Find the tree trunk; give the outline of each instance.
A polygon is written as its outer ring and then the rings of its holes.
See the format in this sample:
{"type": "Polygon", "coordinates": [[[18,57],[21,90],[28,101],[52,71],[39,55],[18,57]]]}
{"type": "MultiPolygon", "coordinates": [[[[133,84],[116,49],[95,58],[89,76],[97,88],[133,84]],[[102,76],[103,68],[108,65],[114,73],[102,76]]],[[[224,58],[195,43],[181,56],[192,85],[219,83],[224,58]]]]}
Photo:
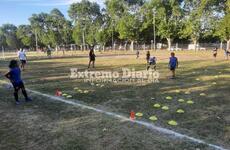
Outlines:
{"type": "Polygon", "coordinates": [[[103,52],[105,52],[105,45],[103,45],[103,52]]]}
{"type": "Polygon", "coordinates": [[[197,41],[198,40],[194,39],[193,38],[194,50],[197,51],[197,41]]]}
{"type": "Polygon", "coordinates": [[[223,41],[221,41],[220,46],[220,50],[223,50],[223,41]]]}
{"type": "Polygon", "coordinates": [[[227,42],[227,48],[225,49],[229,50],[230,48],[230,38],[227,42]]]}
{"type": "Polygon", "coordinates": [[[168,45],[168,49],[170,52],[171,48],[171,45],[173,40],[171,38],[167,38],[168,45]]]}
{"type": "Polygon", "coordinates": [[[131,41],[130,50],[133,51],[134,51],[134,41],[131,41]]]}

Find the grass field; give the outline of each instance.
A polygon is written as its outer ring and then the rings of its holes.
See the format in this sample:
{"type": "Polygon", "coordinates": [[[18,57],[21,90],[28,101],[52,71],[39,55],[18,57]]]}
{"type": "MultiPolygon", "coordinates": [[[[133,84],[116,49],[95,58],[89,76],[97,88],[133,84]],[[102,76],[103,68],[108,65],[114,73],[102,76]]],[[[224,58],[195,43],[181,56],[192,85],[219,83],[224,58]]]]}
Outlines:
{"type": "MultiPolygon", "coordinates": [[[[167,68],[169,53],[168,51],[151,52],[158,59],[157,69],[160,73],[160,82],[148,84],[104,83],[104,87],[93,86],[80,80],[70,79],[70,68],[79,68],[82,72],[87,68],[88,62],[87,53],[67,54],[64,58],[56,57],[58,58],[47,59],[43,53],[36,57],[37,53],[31,53],[26,71],[23,72],[23,78],[27,88],[51,95],[54,95],[57,88],[61,89],[63,93],[71,94],[74,99],[94,107],[101,108],[108,111],[118,113],[128,117],[131,110],[143,113],[143,117],[137,117],[137,120],[141,120],[194,137],[201,139],[209,143],[220,145],[226,149],[230,149],[230,61],[224,60],[224,56],[221,53],[215,63],[212,57],[212,53],[207,51],[203,52],[181,51],[176,53],[180,62],[176,80],[168,80],[169,72],[167,68]],[[170,108],[166,111],[152,106],[157,103],[170,108]],[[76,92],[75,87],[90,91],[87,94],[76,92]],[[168,125],[168,120],[174,120],[178,123],[177,127],[168,125]],[[157,116],[158,120],[153,122],[148,118],[153,115],[157,116]],[[182,109],[186,112],[182,114],[175,113],[178,109],[182,109]],[[187,100],[192,100],[195,104],[186,104],[187,100]],[[184,99],[186,102],[178,102],[179,99],[184,99]],[[172,100],[166,100],[168,96],[172,97],[172,100]],[[199,94],[205,93],[204,97],[199,94]]],[[[45,98],[34,94],[30,94],[33,99],[32,103],[15,106],[11,91],[1,86],[0,91],[1,95],[0,100],[0,149],[43,149],[64,149],[68,150],[93,149],[91,150],[99,149],[118,150],[122,149],[177,150],[212,149],[206,145],[196,144],[189,141],[174,139],[155,131],[150,130],[138,125],[118,120],[102,114],[56,102],[52,102],[45,98]]],[[[140,59],[136,59],[132,52],[111,52],[101,53],[97,52],[96,71],[119,71],[123,68],[134,68],[137,70],[144,70],[146,66],[145,62],[145,53],[143,52],[140,59]]],[[[7,56],[7,60],[0,60],[0,69],[1,75],[7,71],[7,66],[10,59],[14,56],[12,54],[7,56]]],[[[1,76],[0,81],[6,80],[1,76]]]]}

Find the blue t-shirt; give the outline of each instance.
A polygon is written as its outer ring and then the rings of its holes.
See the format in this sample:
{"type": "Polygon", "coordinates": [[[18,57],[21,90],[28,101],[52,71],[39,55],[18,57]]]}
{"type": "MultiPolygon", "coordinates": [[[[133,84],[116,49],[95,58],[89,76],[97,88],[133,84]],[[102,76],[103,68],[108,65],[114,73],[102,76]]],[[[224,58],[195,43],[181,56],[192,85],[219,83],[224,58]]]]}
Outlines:
{"type": "Polygon", "coordinates": [[[14,68],[10,70],[10,77],[11,81],[15,84],[19,84],[18,83],[22,82],[21,76],[21,72],[20,68],[16,67],[18,68],[14,68]]]}
{"type": "Polygon", "coordinates": [[[175,68],[176,68],[177,64],[177,60],[178,62],[177,57],[170,57],[170,62],[169,63],[170,67],[175,68]]]}

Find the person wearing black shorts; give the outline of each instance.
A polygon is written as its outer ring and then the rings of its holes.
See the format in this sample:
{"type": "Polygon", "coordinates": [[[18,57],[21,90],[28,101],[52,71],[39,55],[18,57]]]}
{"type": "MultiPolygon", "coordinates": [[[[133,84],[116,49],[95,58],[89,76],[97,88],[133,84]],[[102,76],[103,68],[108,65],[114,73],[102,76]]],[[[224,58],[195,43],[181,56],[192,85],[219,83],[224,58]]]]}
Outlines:
{"type": "Polygon", "coordinates": [[[11,60],[9,66],[10,70],[6,75],[5,73],[5,77],[9,79],[11,82],[14,88],[14,95],[16,103],[16,105],[19,105],[20,103],[18,96],[18,93],[21,88],[21,90],[23,95],[24,95],[26,103],[27,102],[32,100],[28,97],[28,96],[23,82],[21,78],[21,71],[16,60],[11,60]]]}
{"type": "Polygon", "coordinates": [[[178,60],[176,56],[175,58],[175,53],[173,52],[172,51],[171,56],[169,59],[169,68],[172,73],[171,79],[175,79],[175,73],[177,67],[178,69],[178,60]]]}
{"type": "Polygon", "coordinates": [[[89,63],[88,68],[90,68],[91,64],[91,62],[94,69],[95,67],[95,59],[96,55],[95,55],[93,47],[90,48],[89,57],[89,63]]]}
{"type": "Polygon", "coordinates": [[[27,59],[25,52],[25,51],[22,50],[24,49],[20,49],[18,52],[18,57],[21,63],[21,69],[24,70],[25,68],[26,63],[27,63],[26,59],[27,59]]]}
{"type": "Polygon", "coordinates": [[[216,48],[214,48],[213,51],[213,56],[216,62],[217,53],[218,49],[216,48]]]}

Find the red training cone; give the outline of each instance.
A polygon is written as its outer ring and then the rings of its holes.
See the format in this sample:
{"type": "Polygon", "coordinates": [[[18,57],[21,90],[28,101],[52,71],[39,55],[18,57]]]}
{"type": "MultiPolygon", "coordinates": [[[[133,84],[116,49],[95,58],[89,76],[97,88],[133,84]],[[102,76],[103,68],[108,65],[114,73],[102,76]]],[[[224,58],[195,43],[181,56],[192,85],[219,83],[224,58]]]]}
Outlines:
{"type": "Polygon", "coordinates": [[[57,89],[56,92],[55,96],[56,95],[57,96],[61,96],[62,94],[62,92],[57,89]]]}
{"type": "Polygon", "coordinates": [[[130,118],[131,120],[135,120],[135,113],[136,112],[132,111],[130,113],[130,118]]]}

